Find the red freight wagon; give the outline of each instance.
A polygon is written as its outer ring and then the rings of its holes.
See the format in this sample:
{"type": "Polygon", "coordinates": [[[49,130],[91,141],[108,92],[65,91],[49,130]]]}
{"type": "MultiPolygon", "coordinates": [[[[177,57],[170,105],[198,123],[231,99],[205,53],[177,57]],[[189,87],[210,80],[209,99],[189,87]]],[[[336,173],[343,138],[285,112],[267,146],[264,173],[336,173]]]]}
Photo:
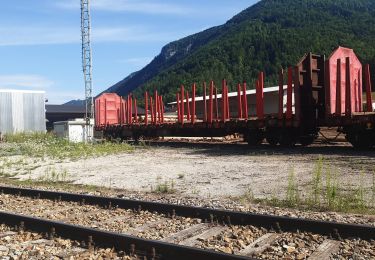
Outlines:
{"type": "Polygon", "coordinates": [[[304,145],[309,145],[317,138],[320,127],[335,127],[346,136],[347,140],[354,146],[360,148],[369,148],[375,146],[375,114],[372,110],[371,83],[370,72],[368,64],[364,68],[352,49],[339,47],[326,59],[324,55],[306,54],[295,67],[290,67],[285,71],[281,70],[279,75],[278,108],[278,114],[265,114],[264,90],[265,74],[261,71],[255,85],[256,114],[249,113],[249,108],[247,92],[248,85],[244,82],[237,85],[237,101],[236,112],[229,104],[228,83],[224,79],[218,87],[214,82],[202,84],[203,94],[203,119],[197,117],[196,104],[196,94],[197,84],[193,84],[191,88],[182,86],[176,95],[176,116],[175,121],[164,121],[164,108],[163,99],[155,89],[154,94],[146,92],[144,101],[146,114],[142,120],[138,120],[136,115],[133,119],[131,111],[133,99],[129,95],[125,102],[125,109],[126,113],[122,113],[121,98],[114,94],[104,94],[96,100],[97,115],[96,130],[103,131],[103,135],[109,138],[131,139],[135,140],[167,136],[194,137],[211,137],[224,136],[238,133],[243,135],[245,141],[252,145],[260,144],[265,138],[270,145],[292,146],[297,143],[304,145]],[[362,90],[366,89],[366,101],[362,101],[362,90]],[[284,86],[287,82],[286,99],[284,99],[284,86]],[[109,98],[117,100],[109,105],[109,98]],[[126,104],[130,104],[130,113],[128,108],[126,104]]]}

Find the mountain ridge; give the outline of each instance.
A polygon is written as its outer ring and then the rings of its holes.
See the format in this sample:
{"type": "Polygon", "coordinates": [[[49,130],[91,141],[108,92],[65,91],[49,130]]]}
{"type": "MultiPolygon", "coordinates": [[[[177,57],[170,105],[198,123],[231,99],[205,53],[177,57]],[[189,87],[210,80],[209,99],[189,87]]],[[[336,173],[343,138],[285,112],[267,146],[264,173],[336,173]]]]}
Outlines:
{"type": "MultiPolygon", "coordinates": [[[[307,52],[313,52],[327,55],[339,45],[354,49],[363,62],[371,63],[374,73],[375,57],[375,48],[371,45],[375,40],[375,1],[367,0],[359,0],[355,1],[343,0],[263,0],[239,13],[222,25],[211,28],[170,43],[163,47],[160,54],[149,64],[139,71],[132,74],[111,87],[109,91],[124,95],[134,91],[135,96],[142,96],[144,90],[152,90],[156,87],[167,101],[174,100],[176,91],[181,83],[188,87],[194,82],[200,82],[213,79],[218,85],[224,76],[233,88],[236,83],[246,80],[252,86],[259,70],[265,70],[267,78],[266,85],[275,84],[277,80],[277,73],[280,68],[293,65],[307,52]]],[[[203,91],[199,83],[198,95],[203,91]]]]}

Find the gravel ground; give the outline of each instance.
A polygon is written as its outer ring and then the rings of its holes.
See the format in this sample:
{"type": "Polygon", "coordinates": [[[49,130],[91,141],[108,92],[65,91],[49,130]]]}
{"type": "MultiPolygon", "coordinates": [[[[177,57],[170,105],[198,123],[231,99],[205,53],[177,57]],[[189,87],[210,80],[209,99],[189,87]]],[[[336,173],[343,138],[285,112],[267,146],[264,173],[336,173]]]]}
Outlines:
{"type": "MultiPolygon", "coordinates": [[[[324,168],[336,172],[341,186],[346,189],[353,189],[361,183],[366,190],[371,190],[373,177],[372,172],[375,167],[375,151],[357,152],[344,143],[336,143],[335,147],[323,144],[305,148],[286,149],[263,146],[251,150],[247,145],[221,142],[211,143],[204,142],[192,145],[187,142],[181,143],[171,140],[165,143],[157,143],[145,148],[137,148],[135,152],[76,161],[50,161],[46,159],[42,164],[34,165],[32,159],[26,159],[28,173],[9,172],[14,178],[24,180],[32,179],[57,180],[50,179],[52,171],[78,185],[71,186],[65,185],[42,188],[54,190],[58,189],[92,194],[187,205],[226,209],[265,214],[349,223],[364,224],[375,226],[375,215],[347,214],[332,212],[317,212],[266,206],[239,200],[250,190],[256,198],[269,198],[276,193],[280,199],[284,198],[290,172],[294,171],[298,187],[303,191],[310,183],[319,157],[324,157],[324,168]],[[155,192],[160,185],[166,185],[169,190],[166,194],[155,192]],[[94,185],[99,187],[84,187],[79,185],[94,185]]],[[[65,221],[118,232],[129,232],[145,238],[161,239],[198,223],[198,219],[178,218],[172,219],[161,215],[143,211],[138,213],[130,210],[114,209],[104,211],[93,206],[86,205],[82,207],[75,203],[57,202],[41,200],[37,203],[31,199],[0,195],[0,207],[5,210],[65,221]],[[152,223],[150,228],[142,230],[152,223]]],[[[266,259],[303,259],[322,242],[323,237],[319,236],[307,251],[302,243],[311,243],[310,234],[306,233],[296,234],[285,233],[260,256],[266,259]]],[[[201,241],[199,246],[226,252],[238,252],[267,231],[251,227],[242,227],[234,226],[220,234],[201,241]]],[[[373,241],[343,240],[340,245],[340,251],[332,259],[374,259],[375,246],[373,241]]],[[[8,160],[21,160],[17,156],[8,160]]]]}
{"type": "Polygon", "coordinates": [[[314,234],[308,233],[293,233],[285,232],[287,233],[282,233],[278,239],[270,245],[265,252],[256,256],[265,259],[299,259],[297,260],[305,259],[311,255],[326,238],[326,237],[314,234]]]}
{"type": "Polygon", "coordinates": [[[171,143],[162,143],[146,148],[138,148],[133,152],[75,161],[64,161],[58,162],[46,160],[45,162],[34,167],[32,161],[28,162],[28,173],[17,174],[13,177],[22,180],[35,179],[51,179],[57,175],[62,176],[76,184],[92,185],[146,192],[157,190],[160,185],[166,184],[169,188],[183,195],[195,194],[203,198],[218,198],[230,196],[241,196],[250,190],[258,198],[269,198],[275,194],[281,197],[285,197],[289,174],[294,171],[297,183],[303,193],[304,188],[312,181],[314,169],[320,156],[324,158],[324,167],[336,174],[342,188],[355,188],[361,183],[361,177],[365,189],[370,190],[372,186],[372,175],[375,168],[375,151],[357,152],[345,145],[336,147],[327,146],[297,147],[293,149],[272,148],[266,145],[252,149],[242,144],[203,144],[194,146],[187,143],[175,145],[171,143]]]}
{"type": "Polygon", "coordinates": [[[14,232],[11,228],[4,225],[0,225],[0,259],[4,260],[13,259],[11,260],[42,259],[85,259],[89,260],[100,259],[131,259],[133,258],[116,253],[111,248],[90,250],[81,247],[79,242],[58,238],[51,240],[46,239],[41,235],[37,233],[27,232],[22,231],[14,232]]]}
{"type": "MultiPolygon", "coordinates": [[[[149,239],[163,239],[201,222],[201,220],[188,218],[177,217],[167,217],[163,215],[144,211],[140,211],[126,210],[117,208],[105,209],[89,205],[80,205],[77,203],[63,201],[59,202],[49,200],[15,196],[14,195],[0,194],[0,204],[2,210],[56,220],[61,220],[72,224],[83,225],[106,230],[130,234],[149,239]]],[[[254,255],[263,259],[304,259],[310,255],[327,237],[308,233],[281,233],[277,239],[268,246],[264,252],[254,255]]],[[[238,253],[252,243],[257,239],[270,231],[264,229],[251,226],[228,226],[220,233],[198,241],[197,247],[215,250],[228,253],[238,253]]],[[[340,251],[335,255],[333,259],[346,259],[354,254],[359,259],[370,259],[374,256],[375,248],[375,241],[349,240],[343,240],[340,245],[340,251]]],[[[47,241],[42,242],[41,246],[50,253],[57,254],[54,249],[47,248],[51,243],[47,241]]],[[[110,253],[104,250],[96,252],[99,254],[110,253]]],[[[5,254],[9,255],[10,251],[4,248],[5,254]]],[[[71,244],[70,247],[79,245],[71,244]]],[[[94,257],[86,259],[98,259],[94,257]]]]}
{"type": "Polygon", "coordinates": [[[169,218],[160,214],[151,213],[147,211],[134,212],[130,210],[116,208],[109,210],[90,205],[82,205],[72,202],[55,202],[50,200],[40,199],[35,199],[3,194],[0,197],[0,203],[2,211],[6,211],[43,218],[62,221],[72,224],[86,226],[111,231],[123,233],[130,233],[134,232],[136,236],[149,239],[161,239],[178,232],[200,222],[201,220],[181,217],[169,218]],[[147,225],[145,230],[138,231],[143,225],[147,225]]]}
{"type": "Polygon", "coordinates": [[[338,259],[342,260],[347,259],[375,259],[375,240],[369,241],[349,239],[345,239],[347,240],[342,241],[340,245],[340,249],[338,253],[333,255],[331,259],[338,259]]]}
{"type": "Polygon", "coordinates": [[[197,245],[198,247],[207,248],[227,253],[238,253],[242,249],[249,245],[253,242],[258,238],[268,232],[267,230],[262,228],[258,228],[251,226],[231,226],[229,230],[224,231],[218,235],[202,241],[197,245]]]}

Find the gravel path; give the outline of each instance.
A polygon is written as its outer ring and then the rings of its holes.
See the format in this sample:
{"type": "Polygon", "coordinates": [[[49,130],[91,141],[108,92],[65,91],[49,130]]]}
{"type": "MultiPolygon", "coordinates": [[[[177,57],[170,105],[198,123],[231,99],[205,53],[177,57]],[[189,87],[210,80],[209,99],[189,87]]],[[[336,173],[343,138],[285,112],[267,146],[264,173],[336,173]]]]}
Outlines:
{"type": "Polygon", "coordinates": [[[0,259],[4,260],[29,259],[33,260],[40,259],[120,259],[132,259],[132,258],[116,252],[109,248],[98,248],[91,250],[81,247],[79,242],[65,239],[57,238],[52,239],[52,240],[44,238],[41,234],[23,231],[14,231],[9,227],[4,225],[0,225],[0,259]]]}
{"type": "Polygon", "coordinates": [[[64,175],[66,179],[76,184],[92,185],[146,192],[157,190],[160,185],[167,185],[169,189],[184,195],[189,195],[193,194],[203,198],[214,198],[232,196],[241,196],[250,191],[258,198],[269,198],[275,194],[281,198],[285,197],[289,175],[293,171],[298,185],[303,193],[305,187],[311,183],[317,163],[319,157],[323,157],[323,176],[329,168],[331,173],[337,175],[338,182],[343,189],[358,187],[361,183],[366,190],[370,190],[372,186],[372,175],[375,168],[375,151],[361,152],[356,152],[349,146],[340,146],[333,148],[329,146],[314,146],[305,148],[299,147],[292,149],[273,148],[266,146],[252,149],[242,144],[204,144],[198,145],[161,143],[156,146],[145,148],[137,148],[134,152],[75,161],[50,162],[46,159],[43,164],[33,167],[33,162],[29,160],[29,170],[24,174],[19,174],[13,177],[23,180],[34,179],[52,179],[51,175],[64,175]]]}
{"type": "MultiPolygon", "coordinates": [[[[172,217],[145,211],[126,210],[117,208],[105,209],[90,205],[80,205],[79,203],[38,199],[5,194],[0,194],[0,203],[2,210],[22,214],[62,221],[69,223],[134,235],[144,238],[160,240],[166,239],[184,230],[198,225],[202,225],[201,220],[176,216],[172,217]]],[[[273,231],[251,226],[222,226],[215,224],[209,224],[207,231],[218,230],[205,237],[197,238],[193,244],[186,244],[228,253],[239,254],[259,239],[273,231]]],[[[304,259],[312,254],[328,237],[309,233],[285,233],[276,234],[276,238],[263,250],[252,255],[264,259],[304,259]]],[[[344,259],[344,257],[356,255],[358,259],[370,259],[375,251],[375,241],[349,240],[340,241],[340,248],[334,259],[344,259]]],[[[41,240],[41,247],[55,255],[60,254],[58,250],[46,248],[51,245],[55,247],[59,245],[53,242],[41,240]]],[[[105,251],[97,251],[98,254],[113,253],[105,251]]],[[[4,246],[5,255],[11,254],[4,246]]],[[[69,248],[73,246],[80,246],[73,243],[69,248]]]]}

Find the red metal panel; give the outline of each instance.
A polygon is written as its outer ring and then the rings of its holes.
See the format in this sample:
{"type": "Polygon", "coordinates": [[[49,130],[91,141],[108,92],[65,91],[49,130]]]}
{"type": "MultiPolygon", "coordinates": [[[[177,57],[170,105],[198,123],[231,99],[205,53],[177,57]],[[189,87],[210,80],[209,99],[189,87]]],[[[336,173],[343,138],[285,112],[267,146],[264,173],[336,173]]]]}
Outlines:
{"type": "Polygon", "coordinates": [[[192,87],[192,116],[191,121],[193,125],[195,123],[196,111],[196,104],[195,100],[196,90],[196,84],[194,83],[192,87]]]}
{"type": "Polygon", "coordinates": [[[164,97],[160,96],[161,111],[161,122],[164,123],[164,108],[165,110],[164,105],[163,98],[164,97]]]}
{"type": "Polygon", "coordinates": [[[258,119],[264,119],[264,95],[263,91],[264,83],[264,73],[262,72],[260,72],[258,77],[258,81],[256,83],[256,105],[257,115],[258,119]]]}
{"type": "Polygon", "coordinates": [[[284,110],[284,106],[283,102],[284,98],[284,88],[283,90],[284,82],[284,81],[283,75],[284,73],[282,68],[279,73],[279,81],[278,79],[279,87],[279,93],[278,95],[279,101],[278,118],[281,119],[283,118],[284,110]]]}
{"type": "Polygon", "coordinates": [[[100,120],[99,122],[100,116],[100,100],[95,100],[95,126],[100,126],[100,120]]]}
{"type": "Polygon", "coordinates": [[[126,124],[129,124],[129,99],[127,96],[127,100],[125,102],[125,120],[126,124]]]}
{"type": "Polygon", "coordinates": [[[341,95],[342,87],[342,81],[341,74],[342,76],[341,70],[342,66],[341,63],[341,59],[337,59],[336,83],[336,103],[335,114],[337,115],[341,115],[342,111],[342,99],[341,95]]]}
{"type": "MultiPolygon", "coordinates": [[[[325,115],[327,119],[330,114],[331,114],[331,85],[329,65],[331,61],[327,60],[325,62],[325,73],[324,77],[325,91],[325,115]]],[[[298,80],[299,82],[299,79],[298,80]]]]}
{"type": "Polygon", "coordinates": [[[219,119],[219,113],[218,98],[218,91],[216,87],[215,88],[215,120],[218,121],[219,119]]]}
{"type": "Polygon", "coordinates": [[[237,87],[237,100],[238,114],[238,118],[241,119],[242,119],[242,104],[241,99],[242,101],[241,92],[241,84],[238,84],[237,87]]]}
{"type": "Polygon", "coordinates": [[[134,105],[135,113],[134,120],[137,124],[138,120],[138,110],[137,103],[137,99],[134,99],[134,105]]]}
{"type": "Polygon", "coordinates": [[[226,118],[226,97],[225,99],[226,93],[226,89],[225,87],[226,83],[224,79],[222,82],[222,121],[225,122],[226,118]]]}
{"type": "Polygon", "coordinates": [[[162,119],[161,121],[162,115],[162,108],[161,99],[161,95],[158,95],[158,122],[161,123],[162,119]]]}
{"type": "Polygon", "coordinates": [[[345,67],[346,65],[345,73],[346,77],[345,78],[345,84],[346,88],[345,95],[345,115],[347,116],[351,116],[352,110],[352,102],[351,97],[353,97],[352,94],[352,88],[351,75],[352,69],[351,71],[350,57],[347,57],[346,60],[345,67]]]}
{"type": "Polygon", "coordinates": [[[94,100],[97,105],[98,103],[96,110],[96,125],[98,126],[117,124],[121,123],[120,122],[118,112],[121,107],[121,99],[117,94],[113,93],[104,93],[94,100]]]}
{"type": "Polygon", "coordinates": [[[208,123],[212,123],[213,117],[213,92],[214,84],[212,80],[210,84],[209,102],[209,108],[208,119],[208,123]]]}
{"type": "Polygon", "coordinates": [[[177,94],[177,110],[178,118],[178,122],[181,123],[181,107],[180,96],[178,92],[177,94]]]}
{"type": "Polygon", "coordinates": [[[120,108],[121,114],[121,122],[119,123],[124,124],[125,124],[125,115],[126,117],[125,112],[125,102],[121,96],[120,101],[121,99],[121,110],[120,108]]]}
{"type": "Polygon", "coordinates": [[[207,102],[206,98],[207,92],[206,82],[204,82],[203,87],[203,93],[204,109],[204,116],[203,118],[204,122],[207,122],[207,102]]]}
{"type": "Polygon", "coordinates": [[[145,124],[148,125],[148,92],[145,92],[145,124]]]}
{"type": "Polygon", "coordinates": [[[151,116],[151,124],[154,124],[155,120],[154,119],[154,105],[153,98],[150,94],[150,106],[151,112],[150,110],[151,116]]]}
{"type": "Polygon", "coordinates": [[[230,119],[230,112],[229,97],[229,89],[227,85],[227,82],[225,85],[225,91],[226,89],[225,93],[226,107],[226,119],[230,119]]]}
{"type": "Polygon", "coordinates": [[[132,102],[133,104],[132,100],[132,96],[129,96],[129,124],[132,124],[132,118],[133,120],[132,115],[132,104],[133,106],[132,102]]]}
{"type": "Polygon", "coordinates": [[[184,122],[184,105],[185,107],[184,100],[184,87],[185,86],[181,85],[181,91],[180,89],[181,93],[181,105],[180,109],[181,121],[182,125],[184,122]]]}
{"type": "Polygon", "coordinates": [[[157,124],[158,122],[158,94],[156,89],[154,92],[154,124],[157,124]]]}
{"type": "Polygon", "coordinates": [[[345,62],[341,62],[341,76],[342,82],[340,90],[341,99],[337,101],[336,99],[338,95],[336,92],[337,88],[331,87],[330,92],[330,100],[331,104],[327,112],[330,114],[341,114],[342,111],[346,111],[346,100],[350,101],[351,113],[353,112],[360,111],[362,106],[361,99],[362,88],[362,84],[357,84],[362,82],[361,78],[362,65],[358,58],[352,49],[345,48],[339,47],[332,53],[329,59],[329,66],[328,66],[330,77],[330,86],[338,86],[336,81],[337,79],[337,60],[340,59],[343,61],[347,58],[350,58],[351,65],[350,76],[350,86],[351,88],[350,93],[350,97],[346,99],[346,86],[343,79],[346,79],[345,70],[346,66],[345,62]],[[336,112],[337,108],[337,104],[340,102],[341,104],[341,111],[336,112]]]}
{"type": "Polygon", "coordinates": [[[290,67],[288,69],[288,78],[287,95],[287,104],[286,115],[286,119],[292,119],[292,112],[293,114],[292,107],[292,95],[293,91],[292,87],[293,81],[293,69],[294,68],[290,67]]]}
{"type": "Polygon", "coordinates": [[[248,110],[247,93],[247,84],[245,81],[243,84],[243,100],[242,104],[243,102],[243,108],[244,106],[243,111],[244,115],[243,116],[247,121],[248,117],[248,110]]]}
{"type": "Polygon", "coordinates": [[[101,111],[101,101],[99,100],[97,100],[98,106],[97,115],[96,113],[97,117],[97,124],[95,125],[100,126],[101,111]]]}
{"type": "Polygon", "coordinates": [[[357,90],[358,100],[358,112],[362,112],[363,110],[362,93],[363,88],[362,85],[362,70],[360,70],[359,69],[357,78],[358,80],[358,86],[357,90]]]}
{"type": "Polygon", "coordinates": [[[367,112],[371,112],[373,111],[372,106],[372,97],[371,92],[372,88],[371,84],[370,67],[368,63],[365,67],[365,82],[366,94],[366,98],[367,112]]]}
{"type": "Polygon", "coordinates": [[[295,112],[295,116],[297,120],[300,120],[301,112],[301,107],[300,90],[301,92],[300,85],[299,77],[300,73],[299,68],[297,65],[294,69],[294,96],[295,112]]]}
{"type": "Polygon", "coordinates": [[[124,121],[122,120],[123,114],[122,106],[123,104],[122,98],[120,98],[120,102],[119,115],[119,124],[122,125],[124,124],[124,121]]]}
{"type": "Polygon", "coordinates": [[[189,93],[190,92],[186,91],[186,96],[187,110],[187,120],[190,121],[190,114],[191,116],[190,111],[190,106],[189,97],[189,93]]]}
{"type": "Polygon", "coordinates": [[[108,112],[107,107],[107,100],[104,100],[104,112],[105,110],[104,117],[104,125],[107,125],[108,124],[107,117],[107,110],[108,112]]]}
{"type": "Polygon", "coordinates": [[[207,94],[207,86],[205,81],[203,84],[203,122],[207,122],[207,96],[206,98],[207,94]]]}

